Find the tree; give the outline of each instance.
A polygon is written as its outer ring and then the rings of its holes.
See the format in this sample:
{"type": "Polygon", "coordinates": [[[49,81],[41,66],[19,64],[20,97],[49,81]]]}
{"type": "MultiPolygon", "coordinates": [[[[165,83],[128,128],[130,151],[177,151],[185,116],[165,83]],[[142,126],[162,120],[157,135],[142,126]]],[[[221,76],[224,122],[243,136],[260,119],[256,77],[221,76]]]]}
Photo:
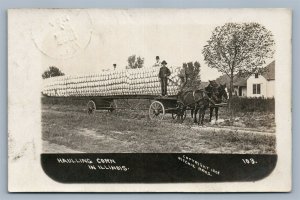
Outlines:
{"type": "Polygon", "coordinates": [[[42,74],[42,78],[44,79],[57,76],[61,76],[65,75],[65,74],[61,72],[58,68],[54,66],[50,66],[48,70],[47,70],[42,74]]]}
{"type": "Polygon", "coordinates": [[[201,67],[200,63],[196,61],[196,62],[183,63],[183,66],[179,74],[179,77],[181,81],[181,90],[194,90],[198,88],[201,82],[200,77],[200,67],[201,67]]]}
{"type": "Polygon", "coordinates": [[[133,56],[129,56],[128,59],[128,67],[126,68],[134,69],[138,68],[142,68],[144,63],[144,58],[141,58],[139,55],[138,57],[135,55],[131,55],[133,56]]]}
{"type": "Polygon", "coordinates": [[[204,46],[203,52],[205,63],[211,68],[216,68],[220,72],[227,75],[230,79],[229,94],[229,106],[231,109],[231,102],[233,87],[233,80],[235,75],[239,73],[241,75],[248,76],[254,73],[261,73],[266,62],[266,60],[273,57],[275,50],[275,44],[272,33],[259,23],[226,23],[225,25],[216,27],[212,33],[211,38],[207,42],[208,44],[204,46]]]}

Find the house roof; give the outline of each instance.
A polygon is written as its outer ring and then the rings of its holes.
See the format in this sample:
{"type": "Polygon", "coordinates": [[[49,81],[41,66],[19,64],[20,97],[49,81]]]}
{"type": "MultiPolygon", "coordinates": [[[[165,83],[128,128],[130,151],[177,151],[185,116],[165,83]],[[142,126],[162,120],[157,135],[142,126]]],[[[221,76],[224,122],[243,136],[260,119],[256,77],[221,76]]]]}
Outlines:
{"type": "Polygon", "coordinates": [[[235,75],[233,81],[233,85],[236,86],[245,86],[246,88],[247,84],[247,82],[248,76],[247,78],[243,77],[242,77],[235,75]]]}
{"type": "Polygon", "coordinates": [[[230,78],[226,75],[222,75],[216,79],[216,82],[219,84],[229,84],[230,80],[230,78]]]}
{"type": "Polygon", "coordinates": [[[209,82],[202,82],[201,80],[200,89],[203,89],[209,85],[209,82]]]}
{"type": "MultiPolygon", "coordinates": [[[[268,80],[275,80],[275,61],[273,61],[264,68],[265,69],[263,73],[261,75],[268,80]]],[[[236,86],[247,86],[247,79],[250,77],[244,77],[238,76],[238,74],[237,73],[234,77],[233,81],[233,85],[236,86]]],[[[216,82],[219,84],[225,84],[225,83],[229,85],[230,83],[230,78],[226,75],[222,75],[216,79],[216,82]]]]}
{"type": "Polygon", "coordinates": [[[265,70],[262,74],[262,76],[268,80],[275,80],[275,61],[272,62],[265,67],[265,70]]]}
{"type": "MultiPolygon", "coordinates": [[[[236,86],[247,86],[247,78],[241,77],[237,75],[235,75],[233,81],[233,85],[236,86]]],[[[219,84],[225,84],[229,86],[230,82],[230,78],[227,75],[224,75],[220,76],[220,77],[216,79],[216,82],[219,84]]]]}

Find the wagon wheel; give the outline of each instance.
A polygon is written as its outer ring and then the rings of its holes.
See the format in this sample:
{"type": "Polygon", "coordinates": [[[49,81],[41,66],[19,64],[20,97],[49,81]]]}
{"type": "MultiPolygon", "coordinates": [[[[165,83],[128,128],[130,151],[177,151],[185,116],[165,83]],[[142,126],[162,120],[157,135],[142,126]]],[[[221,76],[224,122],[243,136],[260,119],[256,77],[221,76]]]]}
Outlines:
{"type": "MultiPolygon", "coordinates": [[[[175,119],[177,118],[179,112],[182,112],[183,108],[184,110],[184,104],[182,102],[178,102],[177,104],[176,111],[174,112],[172,112],[172,118],[175,119]]],[[[184,111],[183,116],[183,120],[185,120],[187,114],[185,109],[184,111]]]]}
{"type": "Polygon", "coordinates": [[[87,105],[87,111],[89,115],[92,114],[94,114],[96,109],[96,105],[94,101],[92,100],[90,100],[87,105]]]}
{"type": "Polygon", "coordinates": [[[155,102],[152,102],[149,108],[149,118],[152,120],[156,119],[158,120],[162,120],[165,114],[165,109],[162,103],[158,101],[153,101],[155,102]]]}
{"type": "Polygon", "coordinates": [[[117,105],[115,101],[113,99],[110,103],[109,107],[110,106],[111,107],[107,110],[110,112],[112,112],[117,109],[117,105]]]}

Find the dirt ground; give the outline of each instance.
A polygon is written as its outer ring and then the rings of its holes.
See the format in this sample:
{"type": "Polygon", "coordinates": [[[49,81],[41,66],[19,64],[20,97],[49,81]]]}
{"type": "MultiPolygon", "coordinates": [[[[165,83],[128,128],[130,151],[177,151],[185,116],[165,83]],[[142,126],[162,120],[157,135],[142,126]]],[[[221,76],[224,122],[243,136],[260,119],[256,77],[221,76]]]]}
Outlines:
{"type": "Polygon", "coordinates": [[[59,145],[54,143],[51,143],[47,141],[43,140],[43,144],[42,142],[44,153],[82,153],[84,152],[77,151],[69,148],[63,145],[59,145]]]}
{"type": "MultiPolygon", "coordinates": [[[[204,128],[194,124],[189,114],[186,119],[182,124],[176,120],[172,119],[171,115],[166,115],[165,119],[161,121],[152,121],[147,118],[147,111],[120,110],[112,113],[105,111],[98,111],[93,115],[87,115],[85,107],[81,106],[51,105],[43,105],[42,110],[42,128],[43,146],[44,152],[51,153],[74,153],[78,152],[97,153],[182,153],[186,152],[193,153],[244,153],[271,154],[276,152],[275,148],[276,144],[274,114],[270,113],[262,113],[240,114],[235,116],[234,121],[229,123],[229,118],[224,111],[220,111],[220,118],[216,124],[214,121],[210,123],[206,120],[204,128]]],[[[207,112],[206,119],[210,116],[207,112]]]]}

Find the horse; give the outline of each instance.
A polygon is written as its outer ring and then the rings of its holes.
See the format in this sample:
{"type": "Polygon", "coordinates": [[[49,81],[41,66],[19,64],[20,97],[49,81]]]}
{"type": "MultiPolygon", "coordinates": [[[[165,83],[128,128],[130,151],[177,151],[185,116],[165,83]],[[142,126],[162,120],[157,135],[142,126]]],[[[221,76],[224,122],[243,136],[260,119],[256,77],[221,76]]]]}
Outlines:
{"type": "MultiPolygon", "coordinates": [[[[204,90],[209,98],[210,102],[209,106],[210,110],[210,117],[209,121],[210,123],[213,115],[213,110],[215,110],[216,120],[217,122],[218,118],[218,112],[219,108],[218,106],[214,106],[215,104],[222,103],[224,100],[227,101],[228,97],[226,89],[226,84],[217,84],[216,81],[209,81],[209,85],[208,86],[204,88],[204,90]]],[[[191,116],[193,119],[194,113],[194,109],[191,109],[191,116]]]]}
{"type": "Polygon", "coordinates": [[[210,83],[205,89],[209,98],[211,99],[211,102],[209,106],[210,110],[210,115],[209,122],[211,122],[213,114],[214,109],[215,111],[216,122],[218,119],[218,113],[219,107],[217,106],[215,106],[215,104],[219,104],[225,101],[225,103],[228,99],[228,97],[226,89],[226,84],[222,84],[218,85],[215,81],[209,81],[210,83]]]}
{"type": "Polygon", "coordinates": [[[204,118],[205,112],[208,109],[209,105],[209,99],[205,91],[203,90],[197,90],[193,91],[188,91],[182,92],[182,91],[178,93],[178,98],[179,100],[184,106],[183,110],[185,110],[187,106],[188,107],[193,108],[195,112],[194,117],[194,123],[198,123],[198,125],[203,125],[204,118]],[[199,120],[197,120],[197,113],[199,110],[199,120]]]}

